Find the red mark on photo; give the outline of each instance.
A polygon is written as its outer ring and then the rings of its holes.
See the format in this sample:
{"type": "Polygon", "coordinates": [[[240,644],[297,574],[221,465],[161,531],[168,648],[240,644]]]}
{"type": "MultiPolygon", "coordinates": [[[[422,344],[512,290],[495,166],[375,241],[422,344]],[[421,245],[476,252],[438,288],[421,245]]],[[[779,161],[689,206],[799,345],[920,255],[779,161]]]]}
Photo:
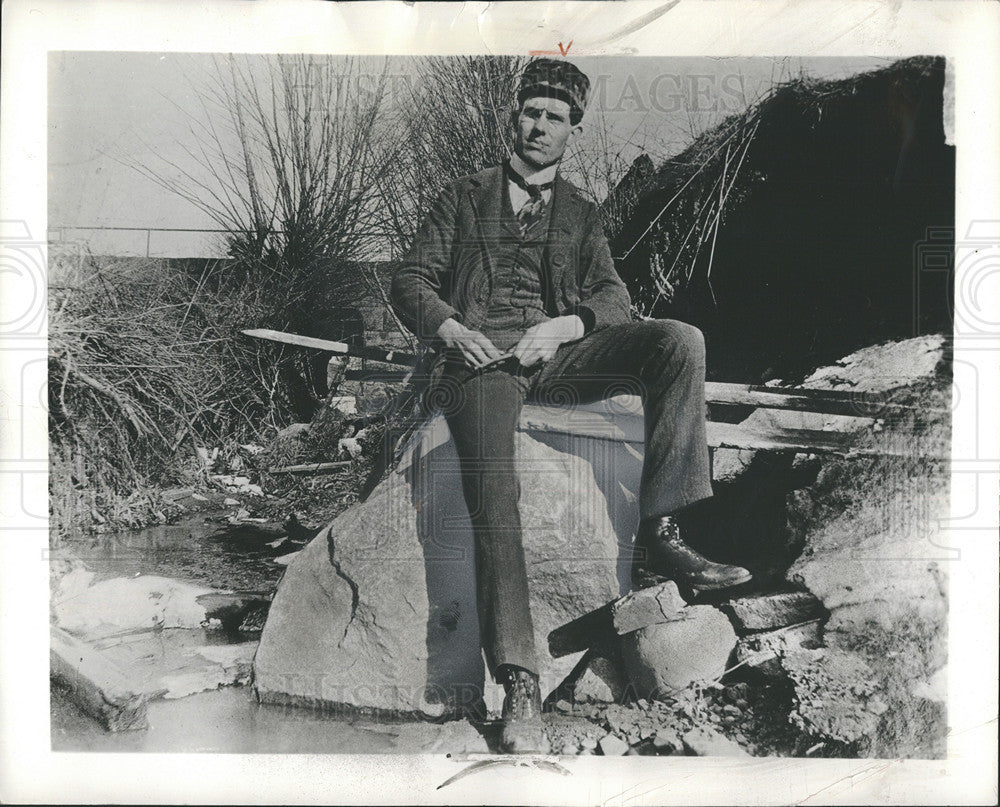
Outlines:
{"type": "Polygon", "coordinates": [[[560,55],[565,57],[568,53],[573,43],[571,39],[564,49],[562,42],[557,43],[558,45],[558,50],[529,50],[529,56],[552,55],[560,55]]]}

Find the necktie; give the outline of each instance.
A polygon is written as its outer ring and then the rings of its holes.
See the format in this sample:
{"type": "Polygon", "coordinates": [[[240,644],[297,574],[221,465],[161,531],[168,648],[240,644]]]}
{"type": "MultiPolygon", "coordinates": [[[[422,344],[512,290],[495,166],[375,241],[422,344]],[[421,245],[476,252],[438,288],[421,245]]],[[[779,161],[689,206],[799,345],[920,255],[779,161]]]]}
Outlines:
{"type": "Polygon", "coordinates": [[[528,232],[542,217],[545,207],[545,203],[542,192],[553,187],[553,181],[541,184],[531,184],[526,182],[522,176],[512,169],[508,163],[506,167],[508,176],[512,181],[529,194],[529,198],[516,213],[520,226],[522,236],[528,232]]]}

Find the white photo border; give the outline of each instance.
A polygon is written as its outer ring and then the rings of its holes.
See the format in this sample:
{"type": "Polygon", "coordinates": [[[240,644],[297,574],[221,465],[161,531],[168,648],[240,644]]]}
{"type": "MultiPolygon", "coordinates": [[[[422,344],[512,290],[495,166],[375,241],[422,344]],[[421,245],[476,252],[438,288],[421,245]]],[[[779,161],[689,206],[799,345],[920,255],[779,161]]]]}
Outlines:
{"type": "MultiPolygon", "coordinates": [[[[445,756],[154,754],[52,753],[49,739],[48,626],[45,375],[44,268],[33,298],[0,296],[1,322],[18,326],[0,332],[0,370],[3,380],[0,469],[0,666],[0,798],[10,802],[361,803],[706,804],[878,804],[997,803],[997,531],[1000,305],[956,297],[955,359],[973,366],[977,387],[960,393],[977,397],[981,420],[953,423],[952,546],[962,551],[950,577],[948,756],[945,760],[620,758],[582,757],[559,760],[573,775],[564,777],[527,767],[507,767],[465,778],[443,790],[435,789],[461,768],[445,756]]],[[[745,56],[945,56],[954,79],[954,141],[957,147],[956,232],[960,250],[977,250],[970,239],[978,232],[1000,245],[1000,4],[989,2],[778,0],[671,0],[667,2],[329,3],[312,0],[119,1],[9,0],[3,4],[1,238],[46,251],[46,76],[48,52],[62,50],[397,54],[518,53],[569,46],[572,55],[745,56]]],[[[981,279],[988,287],[1000,267],[994,260],[981,279]]],[[[957,255],[958,287],[962,287],[963,255],[957,255]]]]}

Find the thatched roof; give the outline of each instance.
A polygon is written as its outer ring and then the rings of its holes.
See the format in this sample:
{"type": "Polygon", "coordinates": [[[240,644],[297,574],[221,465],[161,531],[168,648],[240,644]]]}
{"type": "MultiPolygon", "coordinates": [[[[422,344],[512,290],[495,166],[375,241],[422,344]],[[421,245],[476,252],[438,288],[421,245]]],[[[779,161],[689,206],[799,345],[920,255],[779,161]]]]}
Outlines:
{"type": "Polygon", "coordinates": [[[942,58],[918,56],[893,63],[884,68],[839,80],[821,80],[803,77],[774,86],[763,99],[742,113],[731,115],[693,141],[684,151],[651,170],[650,159],[643,154],[605,202],[605,208],[615,207],[622,227],[608,234],[620,271],[630,281],[638,310],[647,315],[684,292],[708,257],[717,225],[723,228],[738,210],[748,204],[757,188],[778,177],[812,182],[820,194],[830,190],[819,186],[825,181],[836,183],[852,176],[875,175],[896,164],[915,107],[936,95],[939,108],[944,65],[942,58]]]}

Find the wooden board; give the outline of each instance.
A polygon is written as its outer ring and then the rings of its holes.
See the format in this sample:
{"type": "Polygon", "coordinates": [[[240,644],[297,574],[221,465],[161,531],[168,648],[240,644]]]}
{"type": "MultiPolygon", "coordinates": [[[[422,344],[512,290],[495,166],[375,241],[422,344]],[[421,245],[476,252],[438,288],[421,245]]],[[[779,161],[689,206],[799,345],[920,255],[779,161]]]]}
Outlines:
{"type": "Polygon", "coordinates": [[[719,382],[706,382],[706,400],[710,403],[748,406],[758,408],[778,409],[859,417],[882,417],[908,410],[914,407],[885,401],[881,396],[871,393],[796,387],[782,388],[719,382]]]}
{"type": "Polygon", "coordinates": [[[292,465],[268,469],[268,472],[272,474],[314,474],[330,472],[344,469],[352,464],[351,460],[322,462],[292,465]]]}

